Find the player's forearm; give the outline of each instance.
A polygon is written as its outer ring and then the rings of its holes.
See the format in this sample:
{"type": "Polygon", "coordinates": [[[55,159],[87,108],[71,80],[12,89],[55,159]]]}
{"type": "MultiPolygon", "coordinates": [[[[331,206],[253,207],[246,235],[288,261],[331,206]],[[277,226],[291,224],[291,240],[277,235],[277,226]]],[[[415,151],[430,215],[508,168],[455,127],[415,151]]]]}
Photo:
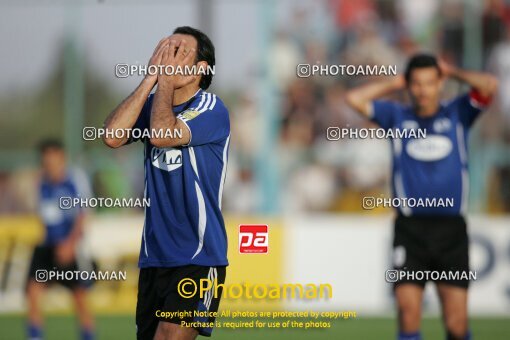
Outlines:
{"type": "Polygon", "coordinates": [[[371,112],[371,105],[372,101],[398,90],[402,88],[404,84],[404,79],[401,76],[388,80],[373,83],[369,83],[350,90],[346,94],[346,102],[355,110],[365,116],[369,116],[371,112]]]}
{"type": "MultiPolygon", "coordinates": [[[[174,85],[170,82],[166,83],[160,83],[155,93],[151,113],[150,126],[152,131],[162,131],[168,129],[174,129],[177,123],[177,119],[173,111],[174,85]]],[[[151,144],[157,147],[167,147],[174,146],[171,139],[165,138],[151,138],[151,144]]]]}
{"type": "MultiPolygon", "coordinates": [[[[144,105],[146,100],[155,84],[155,82],[149,79],[145,78],[136,89],[109,114],[104,123],[104,128],[109,130],[122,129],[127,129],[132,128],[135,124],[144,105]]],[[[111,134],[105,134],[103,138],[104,143],[112,148],[116,148],[124,145],[127,141],[127,137],[117,138],[111,134]]]]}
{"type": "Polygon", "coordinates": [[[450,71],[450,76],[458,80],[466,83],[478,91],[482,96],[486,97],[490,97],[497,91],[498,81],[496,77],[488,73],[464,70],[459,68],[452,68],[450,71]]]}

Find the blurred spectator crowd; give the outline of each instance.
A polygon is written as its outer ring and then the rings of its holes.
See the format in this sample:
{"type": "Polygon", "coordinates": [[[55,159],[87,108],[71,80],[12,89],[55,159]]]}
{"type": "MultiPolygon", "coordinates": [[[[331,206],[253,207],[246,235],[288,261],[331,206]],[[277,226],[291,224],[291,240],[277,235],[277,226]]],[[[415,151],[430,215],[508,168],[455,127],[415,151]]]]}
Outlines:
{"type": "MultiPolygon", "coordinates": [[[[300,3],[284,20],[277,23],[269,53],[270,66],[266,71],[272,80],[276,109],[274,122],[276,133],[270,150],[264,150],[261,141],[266,134],[267,123],[262,102],[252,87],[240,89],[212,89],[220,94],[230,108],[232,137],[228,172],[224,197],[224,209],[230,213],[260,213],[266,186],[272,186],[260,174],[265,152],[270,151],[275,157],[271,165],[277,179],[279,196],[274,199],[280,212],[303,211],[350,212],[362,211],[361,201],[364,196],[390,195],[391,158],[388,141],[375,139],[354,139],[326,140],[327,127],[375,127],[346,106],[344,99],[344,90],[365,82],[376,81],[380,77],[318,76],[300,78],[296,76],[296,66],[303,63],[312,64],[397,65],[398,72],[402,72],[409,56],[418,51],[430,51],[458,66],[470,66],[491,71],[500,78],[500,93],[472,131],[470,143],[471,199],[474,212],[510,213],[510,96],[504,94],[510,92],[510,2],[502,0],[474,1],[469,13],[473,18],[466,21],[467,1],[461,0],[393,0],[366,0],[346,1],[324,0],[300,3]],[[479,59],[464,44],[472,23],[479,23],[478,31],[480,38],[479,59]]],[[[139,145],[110,153],[91,151],[75,160],[89,175],[92,188],[96,196],[110,197],[143,196],[143,169],[139,145]]],[[[10,173],[0,173],[0,213],[30,212],[36,208],[36,170],[29,168],[10,173]]],[[[448,81],[444,99],[457,95],[467,89],[452,81],[448,81]]],[[[406,93],[394,93],[393,99],[407,101],[406,93]]]]}
{"type": "MultiPolygon", "coordinates": [[[[328,142],[326,135],[327,127],[346,127],[350,128],[375,127],[347,107],[343,98],[344,91],[350,87],[380,79],[376,76],[353,77],[345,76],[315,76],[300,78],[296,76],[296,64],[312,64],[397,65],[398,72],[403,72],[409,55],[422,51],[429,51],[449,62],[462,67],[467,62],[476,63],[471,55],[465,55],[464,35],[470,33],[466,23],[479,21],[480,40],[482,50],[476,68],[489,70],[500,78],[500,93],[489,110],[481,118],[472,134],[470,148],[473,211],[493,213],[510,212],[510,98],[507,94],[510,90],[510,3],[499,0],[474,2],[474,17],[465,19],[466,1],[444,1],[434,0],[412,1],[392,1],[359,0],[353,1],[321,1],[309,6],[298,6],[275,34],[270,56],[272,79],[276,80],[278,104],[278,140],[272,152],[276,153],[282,195],[277,203],[285,211],[319,211],[350,212],[361,211],[362,196],[390,196],[391,164],[389,141],[377,139],[343,139],[328,142]]],[[[256,211],[261,198],[260,186],[254,184],[257,159],[257,131],[262,115],[255,99],[249,94],[245,94],[232,111],[233,128],[232,155],[226,196],[228,209],[244,212],[256,211]]],[[[468,89],[453,81],[448,81],[445,91],[445,100],[453,97],[468,89]]],[[[391,99],[407,101],[407,93],[396,93],[391,99]]]]}

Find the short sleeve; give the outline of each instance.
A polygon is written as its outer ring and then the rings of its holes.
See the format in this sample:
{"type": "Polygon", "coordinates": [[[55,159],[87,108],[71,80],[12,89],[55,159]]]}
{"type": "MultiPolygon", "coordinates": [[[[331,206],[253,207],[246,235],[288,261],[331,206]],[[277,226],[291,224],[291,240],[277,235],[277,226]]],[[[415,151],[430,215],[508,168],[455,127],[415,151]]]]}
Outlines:
{"type": "Polygon", "coordinates": [[[144,141],[145,137],[142,136],[147,136],[147,133],[142,133],[146,130],[150,128],[150,114],[152,106],[153,98],[154,94],[150,94],[147,99],[143,106],[138,118],[135,124],[132,129],[134,131],[131,135],[126,144],[129,144],[140,140],[144,141]]]}
{"type": "Polygon", "coordinates": [[[214,94],[210,105],[198,110],[194,109],[187,110],[177,115],[177,118],[181,120],[188,128],[191,136],[190,141],[186,146],[194,146],[217,142],[227,138],[230,133],[230,127],[228,111],[226,107],[218,100],[214,94]]]}
{"type": "Polygon", "coordinates": [[[450,105],[454,107],[458,113],[460,122],[466,127],[471,127],[474,122],[479,116],[481,112],[487,108],[491,101],[491,98],[483,97],[479,92],[473,89],[468,93],[461,95],[453,100],[450,105]]]}
{"type": "Polygon", "coordinates": [[[89,179],[85,171],[81,168],[77,167],[70,168],[70,177],[75,188],[76,194],[77,192],[77,197],[88,198],[93,197],[92,189],[90,183],[89,179]]]}
{"type": "Polygon", "coordinates": [[[400,105],[396,103],[389,101],[372,101],[372,109],[371,120],[377,124],[386,131],[394,127],[396,119],[395,117],[400,109],[400,105]]]}

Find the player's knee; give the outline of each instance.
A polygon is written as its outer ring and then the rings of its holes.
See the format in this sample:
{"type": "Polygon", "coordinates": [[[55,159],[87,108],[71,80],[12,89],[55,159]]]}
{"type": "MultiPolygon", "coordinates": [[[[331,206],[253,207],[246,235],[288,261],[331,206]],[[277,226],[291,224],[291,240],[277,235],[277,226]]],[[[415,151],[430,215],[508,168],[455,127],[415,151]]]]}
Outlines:
{"type": "Polygon", "coordinates": [[[421,314],[421,306],[416,303],[412,303],[407,302],[399,304],[399,312],[401,325],[401,329],[408,331],[413,331],[419,329],[421,314]]]}
{"type": "Polygon", "coordinates": [[[33,294],[34,289],[32,281],[29,281],[26,285],[25,289],[26,295],[27,293],[28,298],[32,298],[31,297],[33,294]]]}
{"type": "Polygon", "coordinates": [[[32,280],[31,280],[27,283],[26,288],[26,293],[29,299],[35,299],[40,295],[39,293],[41,289],[39,286],[39,283],[36,282],[32,280]]]}
{"type": "Polygon", "coordinates": [[[74,287],[72,290],[72,294],[75,300],[82,300],[86,298],[87,292],[83,287],[74,287]]]}
{"type": "Polygon", "coordinates": [[[468,321],[466,316],[464,315],[453,314],[445,316],[445,325],[448,332],[448,339],[465,339],[465,337],[468,332],[468,321]]]}
{"type": "Polygon", "coordinates": [[[419,329],[420,321],[420,315],[421,315],[419,311],[411,310],[401,310],[400,313],[400,319],[403,327],[402,328],[406,330],[411,330],[413,331],[419,329]]]}

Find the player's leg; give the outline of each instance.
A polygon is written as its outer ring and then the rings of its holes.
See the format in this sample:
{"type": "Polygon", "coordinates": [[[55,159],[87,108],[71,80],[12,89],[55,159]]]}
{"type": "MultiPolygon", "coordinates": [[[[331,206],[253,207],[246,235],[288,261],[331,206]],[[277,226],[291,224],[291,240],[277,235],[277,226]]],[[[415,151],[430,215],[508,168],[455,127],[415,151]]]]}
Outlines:
{"type": "Polygon", "coordinates": [[[94,339],[94,320],[91,312],[87,303],[87,291],[85,287],[78,286],[74,288],[72,293],[76,311],[80,326],[81,332],[81,340],[90,340],[94,339]]]}
{"type": "MultiPolygon", "coordinates": [[[[87,301],[88,292],[88,288],[90,288],[94,281],[85,281],[80,279],[80,277],[74,277],[69,279],[65,278],[58,279],[56,282],[70,290],[72,294],[74,305],[74,307],[80,328],[80,340],[91,340],[95,338],[94,329],[94,318],[87,301]]],[[[75,248],[75,256],[69,263],[65,264],[59,263],[57,258],[54,258],[55,263],[55,267],[59,272],[66,273],[79,273],[85,271],[91,272],[95,269],[92,264],[86,266],[86,268],[78,266],[78,262],[85,263],[83,259],[78,259],[78,253],[75,248]]]]}
{"type": "MultiPolygon", "coordinates": [[[[410,216],[398,216],[395,222],[393,248],[393,266],[400,274],[428,270],[430,263],[430,256],[427,244],[427,228],[422,218],[410,216]]],[[[421,323],[421,312],[423,293],[426,282],[425,280],[416,280],[413,276],[403,275],[399,275],[394,287],[394,291],[397,305],[399,328],[398,340],[417,340],[421,339],[420,327],[421,323]]]]}
{"type": "Polygon", "coordinates": [[[194,340],[199,334],[197,330],[193,328],[187,328],[173,323],[165,322],[160,321],[157,328],[156,333],[154,340],[194,340]]]}
{"type": "MultiPolygon", "coordinates": [[[[442,306],[443,319],[447,334],[447,339],[470,339],[470,334],[468,326],[468,291],[469,281],[465,279],[458,279],[460,280],[437,281],[436,285],[438,293],[442,306]]],[[[435,242],[441,246],[440,252],[437,257],[437,264],[434,269],[443,272],[450,272],[460,274],[465,274],[469,273],[469,254],[468,250],[469,242],[465,220],[461,217],[453,217],[448,219],[442,227],[442,237],[435,242]]]]}
{"type": "Polygon", "coordinates": [[[28,328],[27,333],[30,340],[36,340],[42,339],[42,330],[43,320],[41,311],[40,306],[40,300],[44,292],[45,284],[38,282],[34,279],[29,279],[27,286],[28,313],[28,328]]]}
{"type": "Polygon", "coordinates": [[[443,318],[444,323],[447,330],[447,340],[459,340],[470,339],[470,336],[468,326],[468,292],[467,288],[459,287],[443,283],[437,283],[438,294],[440,298],[442,306],[443,318]]]}
{"type": "Polygon", "coordinates": [[[399,339],[420,339],[421,311],[423,292],[424,289],[422,285],[411,283],[402,283],[395,286],[395,294],[398,312],[399,330],[399,339]]]}
{"type": "Polygon", "coordinates": [[[28,311],[28,316],[27,335],[29,339],[42,339],[43,335],[43,319],[41,310],[40,301],[44,293],[48,279],[48,270],[51,270],[53,266],[53,248],[49,246],[44,246],[40,245],[35,248],[33,253],[28,276],[26,288],[28,311]]]}
{"type": "Polygon", "coordinates": [[[158,296],[158,293],[156,288],[157,284],[157,272],[158,268],[141,268],[139,275],[138,290],[136,312],[136,334],[138,340],[153,340],[155,335],[158,324],[158,320],[156,316],[156,312],[161,309],[163,302],[158,296]]]}
{"type": "MultiPolygon", "coordinates": [[[[95,338],[94,325],[94,320],[93,315],[88,305],[87,296],[87,288],[91,287],[93,281],[84,281],[75,277],[71,279],[64,278],[57,280],[58,283],[67,288],[72,292],[73,301],[80,328],[80,336],[81,340],[91,340],[95,338]]],[[[55,257],[55,265],[58,271],[63,272],[81,272],[85,269],[78,266],[79,259],[76,256],[72,261],[66,264],[59,263],[55,257]]],[[[93,266],[91,265],[87,268],[88,272],[93,270],[93,266]]],[[[75,254],[77,253],[75,248],[75,254]]]]}

